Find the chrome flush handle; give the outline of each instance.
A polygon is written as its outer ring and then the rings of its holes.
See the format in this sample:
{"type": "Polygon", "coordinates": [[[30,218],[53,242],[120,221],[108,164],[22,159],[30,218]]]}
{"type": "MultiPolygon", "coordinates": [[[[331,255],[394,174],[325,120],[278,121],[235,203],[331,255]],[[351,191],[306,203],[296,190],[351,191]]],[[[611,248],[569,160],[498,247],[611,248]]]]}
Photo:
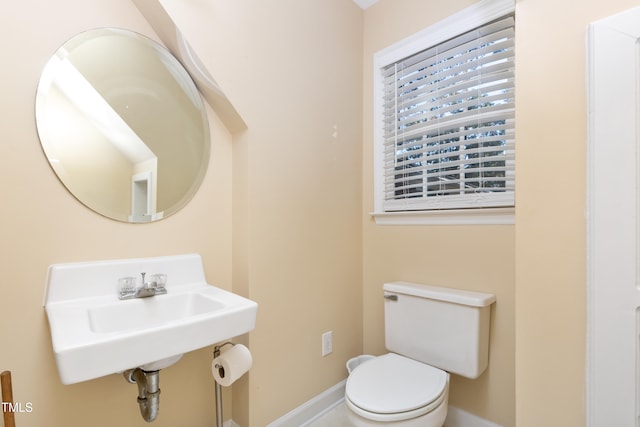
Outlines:
{"type": "Polygon", "coordinates": [[[398,296],[394,294],[386,294],[385,293],[384,298],[391,301],[396,301],[398,300],[398,296]]]}

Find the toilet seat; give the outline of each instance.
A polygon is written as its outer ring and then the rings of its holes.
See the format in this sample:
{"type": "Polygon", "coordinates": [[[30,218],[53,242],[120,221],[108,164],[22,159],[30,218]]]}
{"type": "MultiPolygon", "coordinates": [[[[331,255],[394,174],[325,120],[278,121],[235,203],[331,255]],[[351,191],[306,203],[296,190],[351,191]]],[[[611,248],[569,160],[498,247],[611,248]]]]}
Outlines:
{"type": "Polygon", "coordinates": [[[376,421],[387,422],[404,420],[414,418],[429,413],[439,406],[447,398],[449,374],[439,369],[393,353],[389,353],[366,362],[356,368],[350,375],[347,381],[345,394],[347,406],[357,414],[365,418],[376,421]]]}

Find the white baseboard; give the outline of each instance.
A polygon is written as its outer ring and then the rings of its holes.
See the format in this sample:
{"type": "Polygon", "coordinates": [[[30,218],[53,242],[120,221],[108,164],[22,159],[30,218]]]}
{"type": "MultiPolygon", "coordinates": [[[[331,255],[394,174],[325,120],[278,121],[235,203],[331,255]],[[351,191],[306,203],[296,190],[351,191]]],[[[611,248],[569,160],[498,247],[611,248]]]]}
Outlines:
{"type": "Polygon", "coordinates": [[[224,422],[223,423],[223,427],[240,427],[239,425],[232,420],[228,420],[224,422]]]}
{"type": "MultiPolygon", "coordinates": [[[[344,401],[344,396],[346,380],[344,380],[329,389],[316,396],[278,419],[267,425],[267,427],[303,427],[317,419],[344,401]]],[[[456,407],[449,406],[446,420],[443,427],[501,427],[501,426],[456,407]]],[[[226,422],[224,427],[237,427],[234,425],[226,426],[226,422]]]]}
{"type": "Polygon", "coordinates": [[[337,384],[296,408],[278,419],[267,425],[267,427],[303,427],[321,416],[339,404],[344,400],[344,395],[346,379],[337,384]]]}

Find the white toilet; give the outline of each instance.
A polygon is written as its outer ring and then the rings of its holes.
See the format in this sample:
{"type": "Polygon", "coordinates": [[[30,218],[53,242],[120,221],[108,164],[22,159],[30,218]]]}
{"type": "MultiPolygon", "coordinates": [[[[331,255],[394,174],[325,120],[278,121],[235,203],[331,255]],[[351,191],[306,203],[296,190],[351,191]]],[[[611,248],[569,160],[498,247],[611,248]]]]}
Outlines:
{"type": "Polygon", "coordinates": [[[402,282],[384,284],[385,312],[385,344],[390,353],[367,360],[351,371],[346,384],[345,401],[350,422],[356,426],[442,427],[447,414],[450,372],[470,378],[477,378],[486,369],[488,362],[490,315],[491,306],[495,301],[495,295],[402,282]]]}

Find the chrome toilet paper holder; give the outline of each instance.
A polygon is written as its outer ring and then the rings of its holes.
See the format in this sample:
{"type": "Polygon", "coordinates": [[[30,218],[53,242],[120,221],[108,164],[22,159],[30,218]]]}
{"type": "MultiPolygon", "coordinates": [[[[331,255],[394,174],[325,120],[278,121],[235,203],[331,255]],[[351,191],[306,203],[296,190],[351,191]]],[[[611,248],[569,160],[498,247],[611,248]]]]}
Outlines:
{"type": "MultiPolygon", "coordinates": [[[[216,413],[216,427],[223,427],[222,402],[222,391],[221,386],[218,382],[214,380],[215,384],[216,413]]],[[[231,342],[227,342],[215,346],[213,354],[214,359],[220,356],[222,348],[227,345],[235,346],[235,343],[231,342]]],[[[221,365],[215,364],[215,369],[222,370],[221,377],[224,377],[224,369],[221,365]]]]}

